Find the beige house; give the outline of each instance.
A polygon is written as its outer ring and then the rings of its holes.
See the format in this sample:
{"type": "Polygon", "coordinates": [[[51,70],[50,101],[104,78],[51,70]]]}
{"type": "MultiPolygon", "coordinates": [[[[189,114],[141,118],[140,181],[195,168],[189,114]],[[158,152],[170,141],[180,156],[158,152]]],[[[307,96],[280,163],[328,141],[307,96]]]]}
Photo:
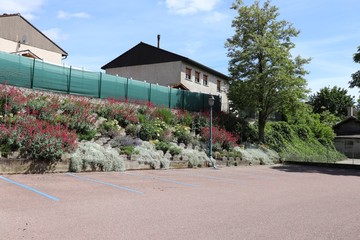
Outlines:
{"type": "Polygon", "coordinates": [[[0,16],[0,51],[13,54],[17,54],[23,56],[39,59],[51,63],[58,64],[62,64],[62,59],[67,57],[69,55],[61,48],[45,35],[19,14],[4,14],[0,16]]]}
{"type": "Polygon", "coordinates": [[[197,92],[220,96],[221,102],[221,107],[222,111],[228,111],[228,101],[227,94],[228,86],[226,82],[227,76],[188,58],[184,57],[151,45],[142,42],[137,45],[123,54],[108,63],[102,67],[107,74],[118,75],[124,77],[156,84],[197,92]]]}

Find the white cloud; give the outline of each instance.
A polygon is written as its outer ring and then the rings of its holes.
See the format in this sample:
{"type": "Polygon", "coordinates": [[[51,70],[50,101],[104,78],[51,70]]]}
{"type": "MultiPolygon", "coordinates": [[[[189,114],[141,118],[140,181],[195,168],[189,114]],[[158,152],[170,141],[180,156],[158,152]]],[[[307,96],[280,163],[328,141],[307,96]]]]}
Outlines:
{"type": "Polygon", "coordinates": [[[199,12],[209,12],[213,10],[216,4],[220,2],[220,0],[165,0],[166,5],[168,9],[172,12],[182,15],[191,14],[199,12]]]}
{"type": "Polygon", "coordinates": [[[220,22],[228,17],[228,16],[219,12],[215,12],[217,11],[213,12],[209,15],[205,17],[204,22],[204,23],[208,23],[207,24],[220,22]]]}
{"type": "Polygon", "coordinates": [[[68,34],[66,34],[62,33],[61,29],[57,28],[50,28],[52,29],[48,29],[43,31],[42,32],[53,41],[57,41],[66,40],[68,38],[68,34]]]}
{"type": "Polygon", "coordinates": [[[38,11],[44,3],[44,0],[30,0],[32,1],[26,0],[1,0],[0,9],[0,14],[5,13],[11,14],[15,13],[19,13],[25,17],[27,19],[34,19],[35,17],[34,12],[38,11]]]}
{"type": "Polygon", "coordinates": [[[90,18],[90,15],[84,12],[72,13],[62,11],[58,11],[58,13],[57,17],[60,19],[66,19],[66,20],[74,18],[90,18]]]}

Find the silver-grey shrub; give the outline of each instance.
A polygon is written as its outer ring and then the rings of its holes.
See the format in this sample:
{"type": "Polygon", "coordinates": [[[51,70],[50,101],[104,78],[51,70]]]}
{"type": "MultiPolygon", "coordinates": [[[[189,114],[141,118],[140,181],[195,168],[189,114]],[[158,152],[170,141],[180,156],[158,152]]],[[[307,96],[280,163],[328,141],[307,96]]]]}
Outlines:
{"type": "Polygon", "coordinates": [[[106,148],[94,142],[81,142],[76,150],[71,156],[70,171],[78,172],[90,169],[92,170],[111,171],[124,171],[125,169],[124,158],[114,149],[110,148],[106,148]]]}

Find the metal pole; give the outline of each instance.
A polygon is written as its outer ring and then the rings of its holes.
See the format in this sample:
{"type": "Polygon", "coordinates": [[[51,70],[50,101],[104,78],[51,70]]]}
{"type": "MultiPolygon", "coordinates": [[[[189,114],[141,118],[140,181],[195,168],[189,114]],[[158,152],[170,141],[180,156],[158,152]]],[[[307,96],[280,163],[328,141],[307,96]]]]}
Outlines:
{"type": "Polygon", "coordinates": [[[212,106],[210,106],[210,132],[209,147],[209,156],[210,160],[212,163],[213,167],[215,167],[214,160],[213,162],[212,155],[212,106]]]}

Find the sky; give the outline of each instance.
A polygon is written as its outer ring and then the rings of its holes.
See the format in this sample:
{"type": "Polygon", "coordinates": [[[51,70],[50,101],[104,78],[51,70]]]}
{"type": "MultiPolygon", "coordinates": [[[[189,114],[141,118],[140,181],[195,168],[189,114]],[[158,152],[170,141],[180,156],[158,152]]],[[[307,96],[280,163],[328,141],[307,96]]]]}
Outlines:
{"type": "MultiPolygon", "coordinates": [[[[64,64],[93,71],[101,71],[101,67],[139,43],[143,42],[157,46],[157,34],[161,35],[160,48],[187,57],[222,73],[228,74],[228,63],[227,50],[224,46],[226,39],[234,35],[234,30],[231,26],[231,22],[238,13],[230,8],[234,0],[100,0],[63,0],[59,1],[51,0],[0,0],[0,13],[19,13],[68,53],[68,58],[64,60],[64,64]]],[[[309,73],[306,77],[308,81],[308,87],[313,94],[317,92],[322,88],[335,86],[347,89],[348,94],[358,99],[360,89],[356,88],[352,89],[348,88],[352,73],[360,70],[360,65],[353,62],[353,56],[360,44],[360,22],[357,17],[360,10],[360,4],[358,0],[303,0],[299,1],[285,0],[272,0],[270,4],[278,7],[280,15],[278,20],[285,20],[293,24],[296,29],[300,30],[299,36],[291,40],[297,45],[292,52],[293,56],[299,55],[304,58],[312,58],[311,63],[305,66],[309,73]]],[[[244,5],[251,5],[254,1],[244,0],[244,5]]]]}

